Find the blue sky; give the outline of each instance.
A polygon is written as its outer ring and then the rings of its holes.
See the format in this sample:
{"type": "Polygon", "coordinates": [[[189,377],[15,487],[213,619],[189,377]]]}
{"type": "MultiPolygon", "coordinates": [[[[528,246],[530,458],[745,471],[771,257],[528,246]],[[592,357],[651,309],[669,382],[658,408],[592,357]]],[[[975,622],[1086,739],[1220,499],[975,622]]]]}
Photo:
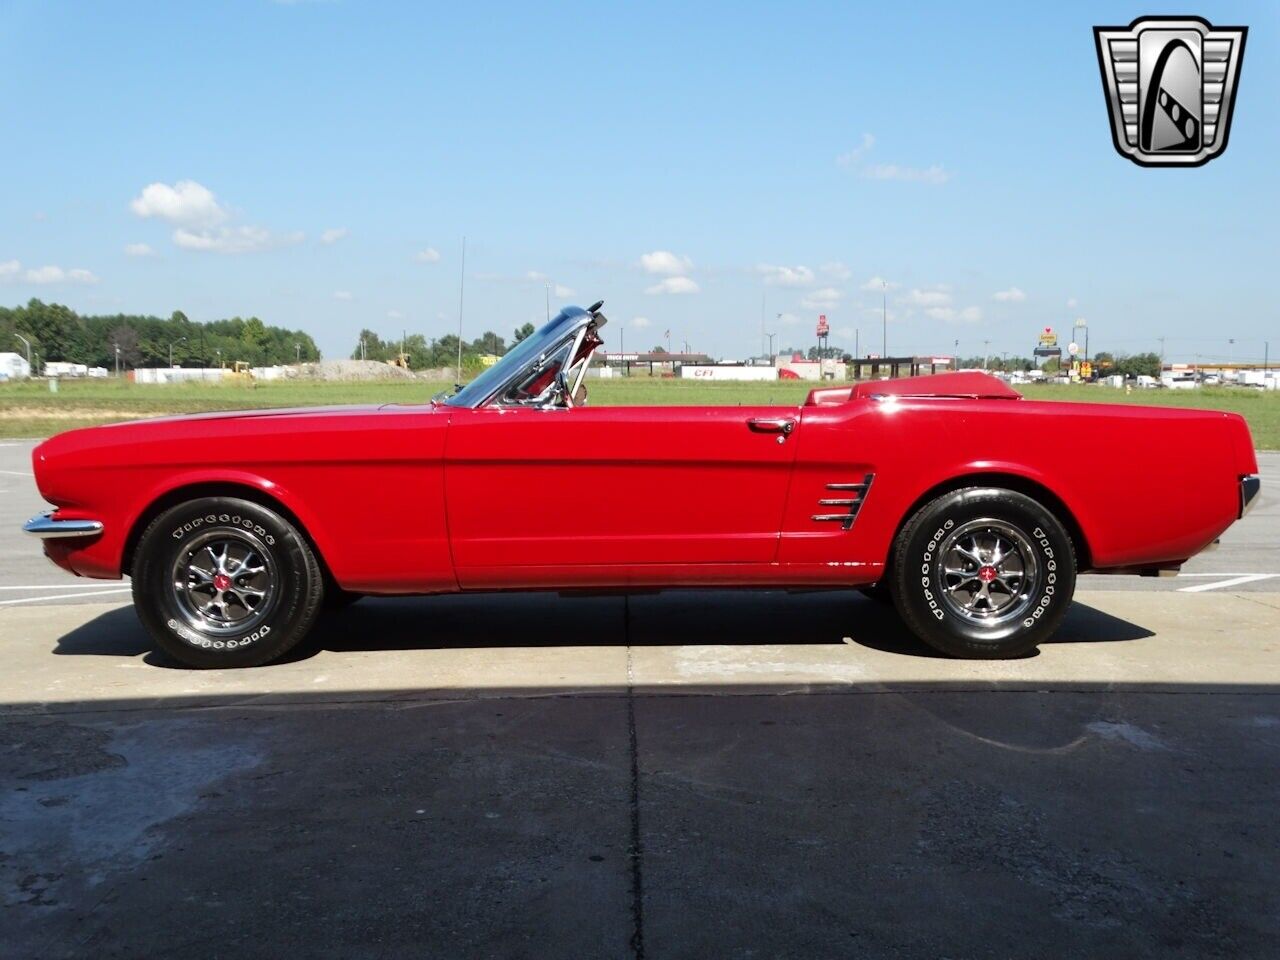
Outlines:
{"type": "Polygon", "coordinates": [[[760,351],[761,302],[780,343],[809,344],[818,313],[829,316],[835,344],[880,349],[880,277],[889,282],[889,352],[993,352],[1029,353],[1038,329],[1088,319],[1092,349],[1155,350],[1162,335],[1170,358],[1261,355],[1264,338],[1280,353],[1276,284],[1280,260],[1277,5],[1208,2],[1188,11],[1117,4],[434,4],[375,2],[67,3],[0,0],[0,88],[7,134],[0,164],[0,302],[11,305],[36,296],[89,312],[184,312],[198,320],[241,314],[311,331],[326,354],[348,354],[360,327],[438,335],[457,329],[461,237],[467,235],[465,334],[541,320],[548,282],[553,303],[600,300],[630,349],[671,340],[727,358],[760,351]],[[1116,155],[1111,143],[1090,27],[1180,11],[1251,27],[1228,151],[1202,168],[1142,169],[1116,155]]]}

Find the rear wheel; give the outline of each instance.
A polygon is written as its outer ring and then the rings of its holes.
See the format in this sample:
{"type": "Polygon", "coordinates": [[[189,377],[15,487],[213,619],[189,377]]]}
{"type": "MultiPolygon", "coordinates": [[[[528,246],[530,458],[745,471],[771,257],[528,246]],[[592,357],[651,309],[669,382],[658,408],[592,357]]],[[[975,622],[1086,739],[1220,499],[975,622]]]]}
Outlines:
{"type": "Polygon", "coordinates": [[[1070,604],[1075,584],[1075,559],[1070,537],[1053,513],[1025,494],[997,488],[967,488],[947,494],[922,507],[905,525],[896,544],[892,567],[892,591],[896,605],[907,626],[929,645],[951,656],[976,659],[1000,659],[1024,656],[1055,631],[1070,604]]]}
{"type": "Polygon", "coordinates": [[[140,618],[160,648],[185,665],[200,668],[255,666],[275,659],[293,647],[313,625],[323,600],[323,579],[319,565],[304,536],[283,517],[267,507],[238,498],[218,497],[190,501],[167,510],[150,523],[139,542],[133,567],[133,598],[140,618]]]}

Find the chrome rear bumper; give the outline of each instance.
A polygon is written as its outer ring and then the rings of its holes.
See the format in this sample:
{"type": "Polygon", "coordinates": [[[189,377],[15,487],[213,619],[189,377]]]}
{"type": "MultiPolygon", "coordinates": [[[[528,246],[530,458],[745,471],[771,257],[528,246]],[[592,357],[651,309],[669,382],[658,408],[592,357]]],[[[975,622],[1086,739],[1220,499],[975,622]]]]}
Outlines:
{"type": "Polygon", "coordinates": [[[103,525],[101,521],[85,519],[76,519],[56,520],[51,517],[52,511],[47,511],[28,520],[23,527],[25,533],[43,539],[51,539],[90,536],[103,532],[103,525]]]}
{"type": "Polygon", "coordinates": [[[1260,490],[1260,477],[1256,475],[1245,475],[1240,478],[1240,510],[1239,514],[1241,518],[1249,511],[1260,490]]]}

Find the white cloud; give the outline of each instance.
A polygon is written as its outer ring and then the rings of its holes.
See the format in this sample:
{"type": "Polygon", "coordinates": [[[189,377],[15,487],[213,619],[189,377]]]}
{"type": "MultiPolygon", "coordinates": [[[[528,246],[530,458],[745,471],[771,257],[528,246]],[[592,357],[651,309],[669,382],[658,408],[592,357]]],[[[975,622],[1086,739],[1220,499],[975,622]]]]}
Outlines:
{"type": "Polygon", "coordinates": [[[927,168],[916,168],[891,164],[876,164],[862,170],[861,175],[868,179],[890,181],[917,182],[932,184],[941,184],[947,182],[951,175],[939,165],[933,165],[927,168]]]}
{"type": "Polygon", "coordinates": [[[926,315],[933,319],[948,322],[975,323],[982,319],[982,310],[974,305],[958,311],[951,307],[933,307],[926,310],[926,315]]]}
{"type": "Polygon", "coordinates": [[[843,298],[843,293],[835,288],[828,287],[813,291],[807,295],[800,301],[802,306],[808,309],[829,309],[837,305],[843,298]]]}
{"type": "Polygon", "coordinates": [[[939,289],[925,290],[913,289],[903,298],[903,302],[913,306],[926,307],[944,306],[951,302],[951,294],[939,289]]]}
{"type": "Polygon", "coordinates": [[[692,294],[700,292],[698,284],[688,277],[678,276],[668,277],[653,285],[646,288],[645,292],[649,294],[692,294]]]}
{"type": "Polygon", "coordinates": [[[554,286],[553,293],[556,298],[566,298],[574,295],[575,291],[571,288],[562,284],[556,283],[554,286]]]}
{"type": "Polygon", "coordinates": [[[546,283],[549,280],[549,276],[541,271],[534,270],[530,270],[525,273],[525,278],[531,281],[546,283]]]}
{"type": "Polygon", "coordinates": [[[353,295],[350,291],[342,290],[338,290],[333,293],[333,299],[341,301],[351,301],[354,299],[353,295]]]}
{"type": "Polygon", "coordinates": [[[825,263],[819,268],[823,275],[839,281],[846,281],[851,277],[852,273],[850,269],[844,264],[838,261],[825,263]]]}
{"type": "Polygon", "coordinates": [[[640,257],[639,265],[646,273],[664,276],[685,276],[694,266],[688,257],[677,255],[669,251],[659,250],[644,254],[640,257]]]}
{"type": "Polygon", "coordinates": [[[864,165],[862,162],[875,146],[876,141],[873,135],[864,133],[860,144],[853,149],[837,157],[837,163],[842,166],[853,168],[864,178],[875,180],[887,180],[941,184],[950,179],[950,174],[939,165],[933,165],[926,168],[919,168],[889,163],[864,165]]]}
{"type": "Polygon", "coordinates": [[[171,186],[157,181],[148,185],[129,204],[136,215],[143,218],[156,218],[184,226],[211,226],[227,219],[228,213],[218,202],[210,190],[197,182],[190,180],[182,180],[171,186]]]}
{"type": "Polygon", "coordinates": [[[36,268],[23,269],[20,262],[16,259],[0,263],[0,282],[17,282],[35,285],[46,285],[71,283],[80,284],[93,284],[99,282],[99,278],[89,270],[81,268],[65,269],[56,265],[48,265],[36,268]]]}
{"type": "Polygon", "coordinates": [[[843,166],[850,166],[859,162],[874,147],[875,138],[872,134],[863,133],[860,145],[837,157],[837,163],[843,166]]]}
{"type": "Polygon", "coordinates": [[[129,243],[124,248],[124,252],[131,257],[147,257],[154,256],[155,252],[149,244],[145,243],[129,243]]]}
{"type": "Polygon", "coordinates": [[[646,317],[638,316],[633,318],[630,325],[635,328],[646,328],[651,326],[651,321],[646,317]]]}
{"type": "Polygon", "coordinates": [[[1079,304],[1076,298],[1072,297],[1067,300],[1066,304],[1068,308],[1074,308],[1079,304]]]}
{"type": "Polygon", "coordinates": [[[393,319],[402,319],[403,315],[401,311],[394,309],[387,311],[388,318],[393,319]]]}
{"type": "Polygon", "coordinates": [[[794,326],[800,324],[800,318],[791,313],[783,313],[778,318],[783,325],[790,326],[794,326]]]}
{"type": "Polygon", "coordinates": [[[434,248],[428,247],[414,254],[415,261],[422,263],[437,263],[440,259],[440,253],[434,248]]]}
{"type": "Polygon", "coordinates": [[[346,237],[348,233],[347,227],[339,227],[337,228],[329,228],[321,232],[319,239],[322,244],[327,245],[333,244],[346,237]]]}
{"type": "Polygon", "coordinates": [[[262,227],[245,225],[234,227],[219,227],[215,229],[190,230],[182,227],[174,231],[172,239],[177,246],[191,250],[229,254],[255,252],[270,248],[301,243],[305,238],[301,232],[277,235],[262,227]]]}
{"type": "Polygon", "coordinates": [[[756,268],[756,272],[763,276],[765,284],[786,287],[801,287],[811,285],[815,279],[814,272],[807,267],[800,265],[794,267],[759,264],[756,268]]]}
{"type": "Polygon", "coordinates": [[[1000,302],[1021,302],[1026,300],[1026,295],[1020,288],[1014,287],[1008,288],[1010,289],[998,291],[993,295],[993,299],[1000,302]]]}
{"type": "Polygon", "coordinates": [[[861,291],[874,291],[878,292],[885,289],[889,290],[893,290],[898,287],[898,283],[890,282],[878,276],[873,276],[860,286],[861,291]]]}
{"type": "Polygon", "coordinates": [[[229,226],[222,225],[232,216],[208,188],[193,180],[181,180],[172,185],[159,182],[148,184],[130,204],[132,210],[138,217],[159,219],[176,226],[171,238],[174,244],[184,249],[220,253],[242,253],[298,243],[306,237],[300,232],[275,234],[265,228],[251,225],[229,226]]]}

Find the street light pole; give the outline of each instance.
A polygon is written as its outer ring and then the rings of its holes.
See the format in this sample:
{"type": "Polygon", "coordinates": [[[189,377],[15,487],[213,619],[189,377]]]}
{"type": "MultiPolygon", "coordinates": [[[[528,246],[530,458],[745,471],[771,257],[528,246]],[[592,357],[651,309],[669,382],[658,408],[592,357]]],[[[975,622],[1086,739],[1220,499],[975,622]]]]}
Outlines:
{"type": "Polygon", "coordinates": [[[887,282],[882,279],[882,358],[887,357],[887,282]]]}
{"type": "Polygon", "coordinates": [[[173,368],[173,347],[178,343],[186,342],[187,338],[184,336],[175,341],[170,342],[169,347],[169,367],[173,368]]]}
{"type": "Polygon", "coordinates": [[[15,332],[15,337],[23,342],[26,349],[29,372],[29,376],[31,375],[32,367],[32,351],[30,341],[22,335],[15,332]]]}
{"type": "Polygon", "coordinates": [[[768,333],[767,335],[769,343],[768,359],[772,362],[773,352],[773,340],[777,333],[768,333]]]}
{"type": "Polygon", "coordinates": [[[466,238],[465,235],[462,239],[462,245],[460,279],[459,312],[457,363],[456,375],[460,383],[462,378],[462,342],[465,281],[465,270],[466,238]]]}

